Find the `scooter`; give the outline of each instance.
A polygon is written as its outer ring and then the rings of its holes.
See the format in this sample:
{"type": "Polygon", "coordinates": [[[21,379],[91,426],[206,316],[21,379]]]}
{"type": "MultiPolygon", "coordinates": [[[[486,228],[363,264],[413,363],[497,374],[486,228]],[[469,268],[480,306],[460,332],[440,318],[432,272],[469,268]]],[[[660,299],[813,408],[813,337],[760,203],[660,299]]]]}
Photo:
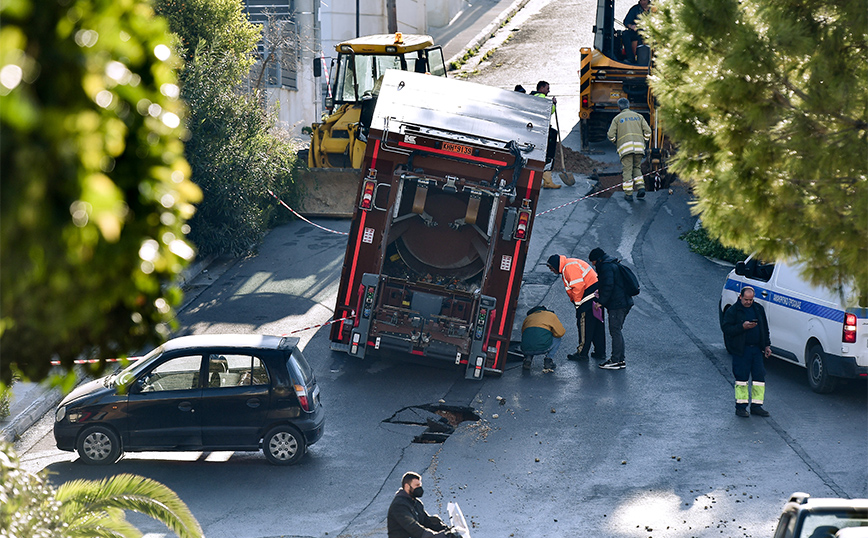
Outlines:
{"type": "Polygon", "coordinates": [[[451,533],[460,538],[471,538],[469,527],[463,514],[457,502],[453,502],[449,501],[447,505],[451,527],[451,533]]]}

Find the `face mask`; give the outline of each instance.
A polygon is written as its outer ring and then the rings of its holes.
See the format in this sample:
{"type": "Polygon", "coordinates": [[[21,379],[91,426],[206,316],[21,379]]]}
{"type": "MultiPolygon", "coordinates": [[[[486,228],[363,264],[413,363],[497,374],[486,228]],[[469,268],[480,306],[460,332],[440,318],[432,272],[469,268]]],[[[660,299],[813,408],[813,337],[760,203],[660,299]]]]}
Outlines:
{"type": "Polygon", "coordinates": [[[424,492],[423,488],[421,486],[412,490],[411,495],[416,498],[420,498],[423,496],[424,492]]]}

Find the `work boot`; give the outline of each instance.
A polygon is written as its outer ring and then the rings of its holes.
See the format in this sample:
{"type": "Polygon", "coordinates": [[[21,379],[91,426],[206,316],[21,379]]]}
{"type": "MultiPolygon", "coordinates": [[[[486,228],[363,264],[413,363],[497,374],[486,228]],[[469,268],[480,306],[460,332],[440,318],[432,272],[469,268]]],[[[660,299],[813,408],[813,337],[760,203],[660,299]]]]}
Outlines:
{"type": "Polygon", "coordinates": [[[556,367],[556,366],[552,358],[548,357],[544,357],[544,365],[543,372],[545,373],[549,373],[554,371],[556,367]]]}
{"type": "Polygon", "coordinates": [[[522,366],[524,370],[530,370],[532,366],[532,363],[533,357],[527,357],[523,360],[523,364],[522,366]]]}
{"type": "Polygon", "coordinates": [[[557,184],[553,182],[551,171],[545,171],[542,176],[543,180],[543,188],[552,189],[558,189],[562,186],[557,184]]]}
{"type": "Polygon", "coordinates": [[[646,192],[645,188],[640,188],[637,193],[637,198],[640,199],[644,198],[646,193],[646,192]]]}
{"type": "Polygon", "coordinates": [[[625,193],[624,199],[629,202],[633,202],[633,198],[632,194],[625,193]]]}
{"type": "Polygon", "coordinates": [[[741,408],[737,408],[735,412],[736,415],[740,417],[749,417],[749,413],[748,413],[747,409],[741,408]]]}
{"type": "Polygon", "coordinates": [[[751,414],[762,417],[769,417],[770,413],[767,411],[761,406],[752,405],[751,408],[751,414]]]}

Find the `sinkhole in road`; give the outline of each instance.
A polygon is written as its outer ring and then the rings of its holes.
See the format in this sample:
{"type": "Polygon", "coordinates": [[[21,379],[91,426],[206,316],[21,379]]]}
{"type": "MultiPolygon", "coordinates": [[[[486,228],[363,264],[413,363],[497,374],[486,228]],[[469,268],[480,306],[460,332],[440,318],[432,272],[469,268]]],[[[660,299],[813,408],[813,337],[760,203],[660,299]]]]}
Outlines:
{"type": "Polygon", "coordinates": [[[427,427],[421,434],[414,436],[413,443],[442,443],[452,434],[460,423],[467,421],[477,421],[481,419],[472,408],[467,406],[453,406],[442,404],[426,404],[422,405],[408,406],[397,411],[390,417],[381,421],[394,424],[423,426],[427,427]]]}

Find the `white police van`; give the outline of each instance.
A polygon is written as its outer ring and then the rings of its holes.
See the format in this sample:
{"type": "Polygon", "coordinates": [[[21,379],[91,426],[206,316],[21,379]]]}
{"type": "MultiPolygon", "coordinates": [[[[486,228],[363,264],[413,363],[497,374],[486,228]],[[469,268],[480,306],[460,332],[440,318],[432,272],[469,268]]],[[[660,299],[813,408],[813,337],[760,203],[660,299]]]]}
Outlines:
{"type": "Polygon", "coordinates": [[[857,305],[857,295],[853,290],[845,289],[835,291],[810,285],[799,275],[799,265],[784,262],[764,263],[752,255],[746,261],[738,263],[728,276],[723,288],[719,305],[721,322],[724,313],[737,299],[744,285],[755,288],[755,298],[765,309],[769,324],[772,354],[777,357],[806,367],[811,388],[818,393],[832,392],[838,378],[868,378],[868,304],[857,305]]]}

